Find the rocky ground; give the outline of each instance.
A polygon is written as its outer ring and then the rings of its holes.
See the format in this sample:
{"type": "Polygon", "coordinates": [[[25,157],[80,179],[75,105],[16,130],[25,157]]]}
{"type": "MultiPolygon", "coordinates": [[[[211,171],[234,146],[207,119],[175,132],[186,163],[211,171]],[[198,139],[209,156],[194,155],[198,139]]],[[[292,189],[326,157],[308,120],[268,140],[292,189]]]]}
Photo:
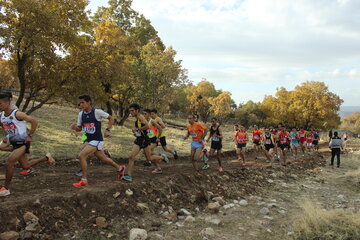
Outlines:
{"type": "Polygon", "coordinates": [[[75,162],[61,162],[53,169],[46,166],[38,169],[36,176],[15,179],[13,195],[0,200],[0,231],[7,234],[0,235],[0,239],[8,239],[12,236],[18,236],[23,239],[130,239],[155,239],[295,239],[296,233],[292,221],[302,212],[301,203],[306,199],[311,199],[324,209],[345,208],[356,211],[360,201],[357,179],[351,173],[360,162],[356,154],[345,155],[341,169],[333,169],[325,165],[328,153],[308,154],[286,167],[276,164],[273,168],[269,168],[263,157],[243,168],[235,159],[234,152],[225,153],[224,173],[218,174],[215,167],[216,163],[212,163],[213,168],[203,172],[201,177],[195,178],[187,158],[183,158],[164,167],[164,175],[149,175],[149,169],[138,164],[134,182],[129,184],[115,181],[113,169],[94,162],[92,167],[89,186],[80,190],[71,187],[71,182],[76,179],[72,174],[79,168],[75,162]]]}

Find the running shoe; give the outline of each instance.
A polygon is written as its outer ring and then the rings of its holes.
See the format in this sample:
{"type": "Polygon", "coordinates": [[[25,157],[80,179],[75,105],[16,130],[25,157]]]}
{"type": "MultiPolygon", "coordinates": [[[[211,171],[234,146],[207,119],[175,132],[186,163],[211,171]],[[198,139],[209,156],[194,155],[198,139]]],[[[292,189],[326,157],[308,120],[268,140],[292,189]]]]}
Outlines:
{"type": "Polygon", "coordinates": [[[223,168],[221,167],[218,168],[219,173],[223,172],[223,168]]]}
{"type": "Polygon", "coordinates": [[[242,166],[246,166],[247,165],[245,161],[244,163],[243,161],[242,166]]]}
{"type": "Polygon", "coordinates": [[[3,186],[0,190],[0,197],[4,197],[10,195],[10,191],[4,187],[3,186]]]}
{"type": "Polygon", "coordinates": [[[122,178],[122,180],[124,180],[128,182],[132,182],[132,177],[128,175],[124,175],[122,178]]]}
{"type": "Polygon", "coordinates": [[[46,154],[47,160],[47,162],[52,165],[55,165],[55,161],[53,157],[52,157],[50,153],[48,153],[46,154]]]}
{"type": "Polygon", "coordinates": [[[82,170],[78,170],[80,171],[75,172],[75,176],[82,177],[82,170]]]}
{"type": "Polygon", "coordinates": [[[163,160],[165,163],[169,163],[169,160],[167,156],[165,155],[167,154],[160,154],[164,159],[163,160]]]}
{"type": "Polygon", "coordinates": [[[153,164],[149,161],[147,161],[143,163],[143,165],[148,167],[152,165],[153,164]]]}
{"type": "Polygon", "coordinates": [[[208,158],[209,157],[209,153],[207,149],[205,147],[203,150],[204,156],[206,156],[208,158]]]}
{"type": "Polygon", "coordinates": [[[88,181],[80,180],[79,182],[73,183],[73,186],[76,187],[82,187],[88,185],[88,181]]]}
{"type": "Polygon", "coordinates": [[[176,161],[178,158],[177,151],[175,151],[173,152],[174,158],[176,161]]]}
{"type": "Polygon", "coordinates": [[[153,170],[152,173],[155,174],[162,174],[163,173],[161,168],[157,168],[153,170]]]}
{"type": "Polygon", "coordinates": [[[280,161],[281,160],[279,155],[277,155],[277,161],[280,161]]]}
{"type": "Polygon", "coordinates": [[[123,165],[121,165],[118,170],[118,180],[121,180],[123,177],[124,176],[126,167],[123,165]]]}
{"type": "Polygon", "coordinates": [[[108,149],[104,149],[104,153],[107,157],[111,158],[112,157],[108,149]]]}
{"type": "Polygon", "coordinates": [[[210,167],[210,165],[205,163],[202,167],[203,170],[209,169],[210,167]]]}
{"type": "Polygon", "coordinates": [[[207,156],[204,154],[202,158],[203,161],[206,162],[209,160],[207,156]]]}
{"type": "Polygon", "coordinates": [[[26,176],[30,175],[34,173],[34,170],[31,168],[27,169],[26,169],[20,172],[20,175],[25,176],[26,176]]]}

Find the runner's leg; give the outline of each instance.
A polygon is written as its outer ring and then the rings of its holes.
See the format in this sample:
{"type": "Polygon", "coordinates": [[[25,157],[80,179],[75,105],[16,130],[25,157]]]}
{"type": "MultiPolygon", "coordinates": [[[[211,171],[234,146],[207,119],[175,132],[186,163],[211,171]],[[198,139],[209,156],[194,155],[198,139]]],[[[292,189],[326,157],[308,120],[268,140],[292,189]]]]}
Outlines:
{"type": "Polygon", "coordinates": [[[8,158],[6,163],[5,164],[5,183],[4,187],[7,189],[9,189],[10,184],[13,177],[14,171],[14,169],[13,169],[16,162],[20,160],[25,154],[26,148],[26,146],[21,146],[21,147],[12,151],[12,152],[8,158]]]}
{"type": "MultiPolygon", "coordinates": [[[[140,146],[136,145],[133,145],[131,153],[129,158],[128,167],[128,175],[131,176],[132,176],[132,173],[133,169],[136,156],[138,155],[141,149],[140,146]]],[[[150,158],[148,159],[146,156],[147,160],[151,160],[150,159],[150,158]]]]}
{"type": "Polygon", "coordinates": [[[92,146],[88,145],[86,145],[81,152],[80,152],[78,157],[79,159],[82,171],[82,177],[83,179],[87,179],[87,159],[89,155],[93,154],[97,151],[97,147],[92,146]]]}

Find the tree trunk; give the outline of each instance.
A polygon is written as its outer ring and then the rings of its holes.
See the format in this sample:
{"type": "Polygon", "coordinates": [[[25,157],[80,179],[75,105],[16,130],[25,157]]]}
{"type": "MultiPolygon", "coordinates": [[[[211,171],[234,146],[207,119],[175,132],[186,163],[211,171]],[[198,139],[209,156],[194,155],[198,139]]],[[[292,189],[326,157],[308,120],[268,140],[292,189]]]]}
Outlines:
{"type": "Polygon", "coordinates": [[[126,109],[124,114],[121,119],[119,123],[120,126],[124,126],[124,124],[128,117],[129,117],[130,113],[128,109],[126,109]]]}
{"type": "Polygon", "coordinates": [[[110,101],[107,101],[106,103],[107,113],[111,115],[113,115],[112,105],[110,101]]]}
{"type": "Polygon", "coordinates": [[[16,106],[19,108],[23,100],[25,93],[26,87],[25,68],[25,64],[27,60],[27,57],[23,55],[22,58],[18,52],[17,59],[17,67],[18,69],[17,74],[19,82],[20,88],[19,96],[16,102],[16,106]]]}
{"type": "Polygon", "coordinates": [[[46,103],[53,97],[53,94],[49,94],[45,99],[41,100],[39,104],[30,108],[26,113],[26,114],[30,115],[32,113],[36,110],[40,108],[46,103]]]}

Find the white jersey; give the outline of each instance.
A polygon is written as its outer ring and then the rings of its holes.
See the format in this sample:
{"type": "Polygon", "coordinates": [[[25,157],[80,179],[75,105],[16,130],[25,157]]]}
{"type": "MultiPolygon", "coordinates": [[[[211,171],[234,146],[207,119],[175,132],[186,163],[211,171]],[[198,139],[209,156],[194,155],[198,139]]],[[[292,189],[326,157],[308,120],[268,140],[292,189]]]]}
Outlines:
{"type": "Polygon", "coordinates": [[[17,108],[10,113],[7,117],[3,111],[0,116],[0,121],[11,143],[16,142],[24,141],[27,136],[26,121],[16,119],[16,113],[18,112],[17,108]]]}

